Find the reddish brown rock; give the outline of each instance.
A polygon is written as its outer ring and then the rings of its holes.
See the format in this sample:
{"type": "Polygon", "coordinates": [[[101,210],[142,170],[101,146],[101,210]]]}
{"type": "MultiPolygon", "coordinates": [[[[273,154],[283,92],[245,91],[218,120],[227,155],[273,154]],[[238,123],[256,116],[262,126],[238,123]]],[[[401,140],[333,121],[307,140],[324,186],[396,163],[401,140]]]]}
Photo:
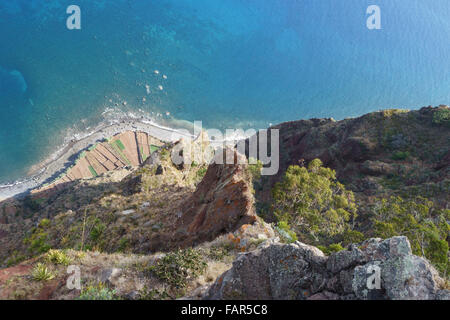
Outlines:
{"type": "MultiPolygon", "coordinates": [[[[244,224],[252,224],[257,220],[253,205],[254,201],[250,185],[251,181],[247,172],[247,164],[211,164],[204,178],[192,196],[184,202],[180,209],[181,215],[172,231],[167,234],[155,236],[150,242],[151,249],[158,250],[162,248],[185,247],[212,240],[221,234],[235,231],[244,224]]],[[[238,157],[244,157],[234,152],[235,163],[238,157]]]]}
{"type": "Polygon", "coordinates": [[[66,285],[67,280],[68,276],[63,277],[65,278],[59,279],[55,279],[51,281],[42,288],[39,293],[37,297],[38,300],[49,300],[53,298],[57,291],[66,285]]]}
{"type": "Polygon", "coordinates": [[[1,285],[7,282],[11,278],[16,276],[20,276],[29,274],[32,267],[31,265],[18,265],[16,266],[0,270],[0,285],[1,285]]]}

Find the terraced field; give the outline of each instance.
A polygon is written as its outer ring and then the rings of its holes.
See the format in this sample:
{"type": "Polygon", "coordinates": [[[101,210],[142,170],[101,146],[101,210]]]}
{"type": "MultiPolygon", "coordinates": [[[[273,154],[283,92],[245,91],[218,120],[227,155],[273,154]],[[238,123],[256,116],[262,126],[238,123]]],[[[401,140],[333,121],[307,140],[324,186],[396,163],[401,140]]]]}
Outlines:
{"type": "Polygon", "coordinates": [[[144,132],[125,131],[107,140],[94,145],[87,150],[81,153],[75,164],[70,168],[59,178],[54,182],[39,189],[33,191],[34,194],[45,194],[47,190],[49,192],[62,189],[66,183],[80,179],[86,179],[95,177],[109,171],[128,166],[139,166],[155,151],[164,143],[159,140],[150,136],[144,132]]]}

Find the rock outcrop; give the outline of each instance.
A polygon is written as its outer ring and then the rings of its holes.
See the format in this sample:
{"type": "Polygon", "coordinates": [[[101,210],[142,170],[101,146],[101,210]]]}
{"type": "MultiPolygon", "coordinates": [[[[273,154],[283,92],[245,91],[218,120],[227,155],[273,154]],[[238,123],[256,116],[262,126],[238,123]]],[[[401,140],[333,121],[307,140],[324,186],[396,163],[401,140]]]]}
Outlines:
{"type": "Polygon", "coordinates": [[[154,249],[192,246],[205,241],[211,241],[221,234],[233,232],[243,225],[255,223],[256,215],[254,208],[254,199],[251,190],[251,179],[248,174],[247,164],[239,164],[245,162],[242,155],[233,150],[235,164],[222,164],[212,163],[208,168],[206,174],[197,187],[195,192],[184,202],[180,209],[179,216],[173,229],[168,233],[156,235],[150,242],[154,249]]]}
{"type": "Polygon", "coordinates": [[[218,278],[204,298],[211,299],[277,299],[322,300],[389,299],[396,300],[415,299],[419,300],[434,299],[450,299],[450,291],[442,289],[443,281],[427,260],[412,254],[409,242],[406,237],[394,237],[383,241],[379,239],[370,239],[358,245],[352,245],[346,250],[334,253],[327,257],[317,248],[298,242],[290,244],[282,244],[276,241],[268,242],[257,250],[243,254],[235,260],[231,269],[218,278]]]}

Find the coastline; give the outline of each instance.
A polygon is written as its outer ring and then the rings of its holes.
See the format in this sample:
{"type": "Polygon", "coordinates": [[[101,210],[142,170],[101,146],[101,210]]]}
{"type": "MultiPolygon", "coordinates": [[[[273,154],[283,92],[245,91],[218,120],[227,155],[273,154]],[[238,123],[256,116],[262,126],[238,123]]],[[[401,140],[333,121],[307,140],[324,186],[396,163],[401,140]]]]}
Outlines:
{"type": "Polygon", "coordinates": [[[145,132],[149,135],[164,142],[173,142],[184,137],[193,138],[193,134],[189,135],[181,130],[174,129],[159,125],[151,121],[144,119],[123,119],[118,122],[98,125],[92,132],[77,140],[73,139],[45,160],[31,167],[29,171],[29,176],[25,179],[19,180],[11,184],[0,185],[0,201],[20,195],[38,187],[41,185],[54,179],[72,165],[75,159],[77,154],[88,148],[92,145],[105,139],[125,131],[140,131],[145,132]]]}

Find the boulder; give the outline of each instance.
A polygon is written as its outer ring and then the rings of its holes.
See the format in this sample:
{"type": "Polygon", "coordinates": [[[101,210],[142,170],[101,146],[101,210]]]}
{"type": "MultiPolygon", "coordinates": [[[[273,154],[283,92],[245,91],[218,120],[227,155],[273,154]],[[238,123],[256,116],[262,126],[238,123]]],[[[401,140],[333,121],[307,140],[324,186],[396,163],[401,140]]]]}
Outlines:
{"type": "Polygon", "coordinates": [[[386,294],[389,299],[398,300],[427,300],[434,299],[439,290],[437,281],[438,277],[438,274],[434,268],[423,258],[412,255],[406,255],[400,257],[392,258],[385,261],[381,266],[382,273],[381,276],[386,290],[386,294]]]}
{"type": "Polygon", "coordinates": [[[350,268],[362,263],[366,260],[363,253],[357,246],[352,246],[350,250],[345,250],[332,254],[329,258],[327,262],[327,269],[333,273],[338,273],[342,270],[350,268]]]}
{"type": "Polygon", "coordinates": [[[305,299],[316,293],[321,291],[326,282],[324,276],[326,268],[326,256],[317,248],[297,242],[287,245],[276,243],[271,243],[260,249],[242,255],[235,260],[233,267],[219,278],[207,294],[207,298],[212,299],[305,299]]]}
{"type": "Polygon", "coordinates": [[[130,196],[135,194],[141,192],[142,184],[142,175],[137,175],[126,179],[125,180],[122,184],[122,194],[125,196],[130,196]]]}
{"type": "Polygon", "coordinates": [[[99,281],[103,283],[108,284],[116,285],[120,282],[120,278],[122,274],[122,269],[116,268],[107,268],[109,269],[104,269],[100,271],[99,277],[99,281]]]}
{"type": "Polygon", "coordinates": [[[223,274],[211,287],[204,298],[210,299],[270,299],[347,300],[351,299],[372,300],[384,299],[391,300],[428,300],[432,299],[449,300],[450,291],[442,289],[444,282],[430,263],[425,259],[412,254],[410,244],[406,237],[395,237],[384,240],[376,238],[365,241],[358,245],[352,245],[346,250],[334,253],[327,257],[317,248],[298,242],[291,244],[282,244],[273,240],[267,241],[266,245],[254,251],[241,255],[233,264],[232,268],[223,274]]]}

